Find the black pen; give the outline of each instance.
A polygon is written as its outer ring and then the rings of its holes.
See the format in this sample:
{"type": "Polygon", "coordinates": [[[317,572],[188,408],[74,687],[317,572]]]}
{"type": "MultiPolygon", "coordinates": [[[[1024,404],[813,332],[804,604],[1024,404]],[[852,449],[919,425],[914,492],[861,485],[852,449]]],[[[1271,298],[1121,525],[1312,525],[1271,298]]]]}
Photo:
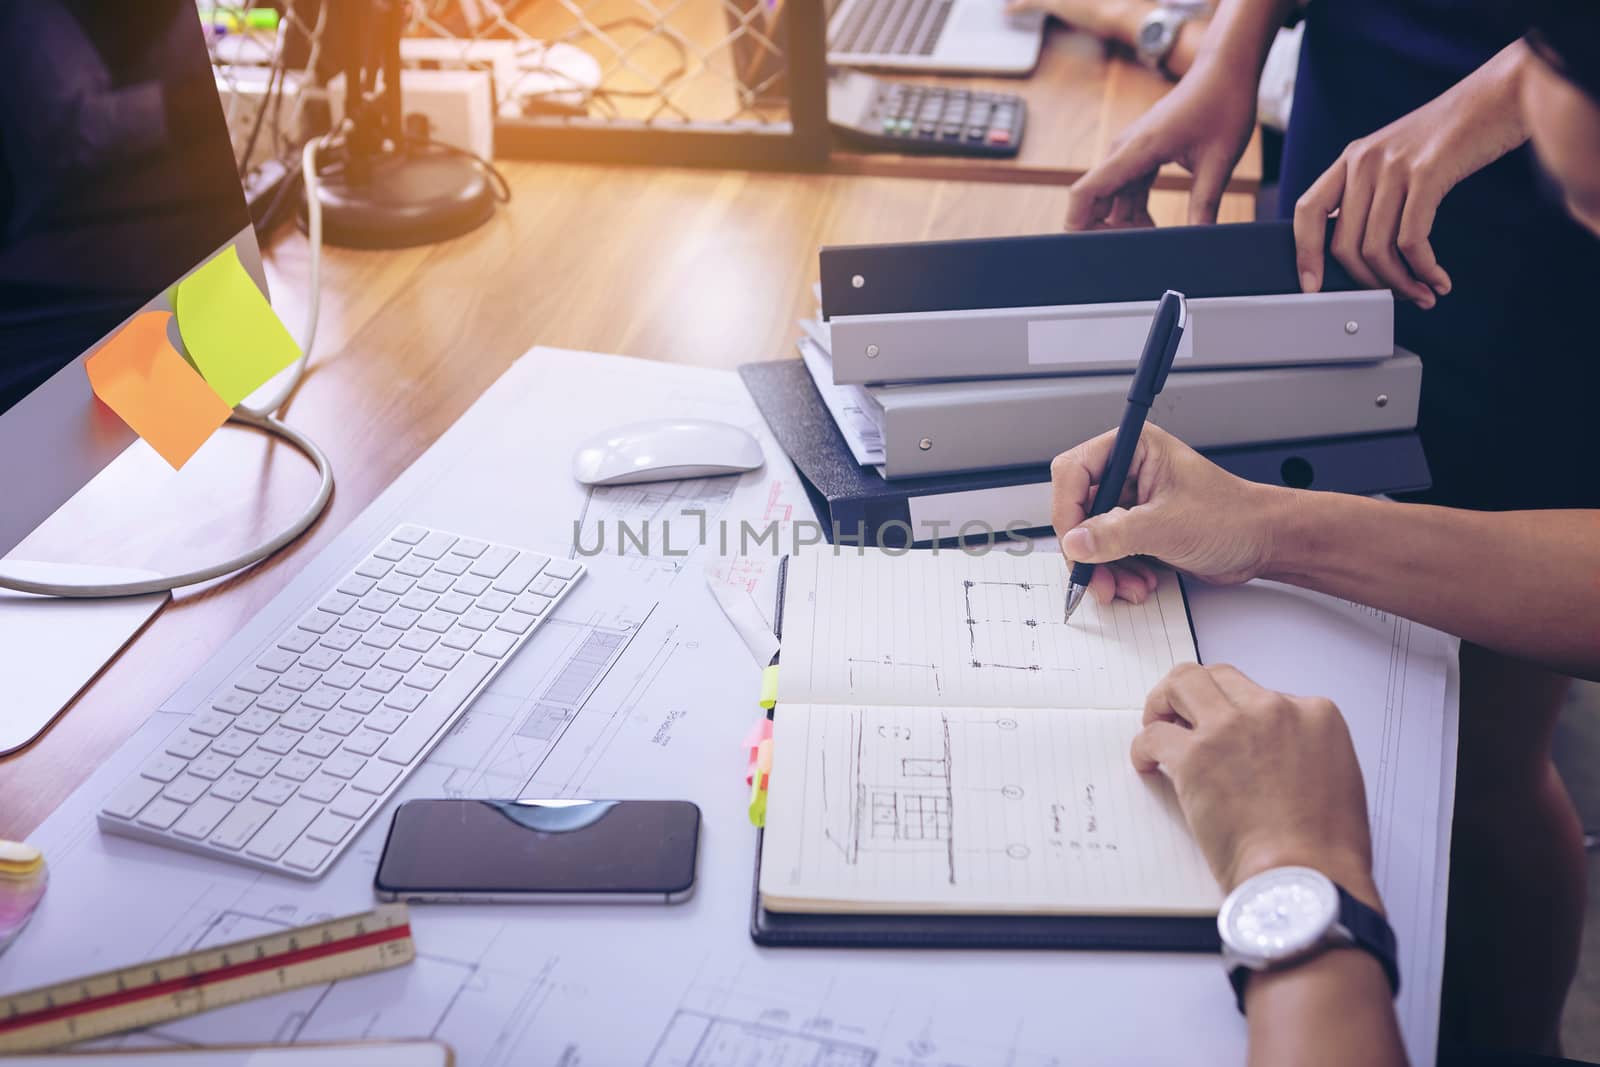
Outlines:
{"type": "MultiPolygon", "coordinates": [[[[1158,303],[1127,398],[1127,404],[1109,460],[1102,474],[1088,517],[1101,515],[1116,506],[1122,495],[1130,466],[1151,406],[1164,385],[1187,322],[1187,306],[1183,294],[1167,289],[1158,303]]],[[[1094,570],[1093,563],[1075,562],[1070,573],[1063,623],[1068,621],[1086,593],[1094,570]]]]}

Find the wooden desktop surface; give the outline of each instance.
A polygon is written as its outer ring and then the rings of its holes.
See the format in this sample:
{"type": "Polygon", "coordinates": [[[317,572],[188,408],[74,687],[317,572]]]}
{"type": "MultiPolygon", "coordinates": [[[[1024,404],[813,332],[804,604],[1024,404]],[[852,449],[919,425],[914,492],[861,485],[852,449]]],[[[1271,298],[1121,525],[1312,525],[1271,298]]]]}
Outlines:
{"type": "MultiPolygon", "coordinates": [[[[515,199],[478,231],[449,243],[395,252],[325,251],[320,325],[314,359],[285,419],[317,440],[330,457],[338,484],[329,510],[308,535],[240,577],[179,594],[33,746],[0,761],[0,838],[26,836],[187,678],[435,439],[516,359],[534,345],[562,346],[721,368],[793,355],[796,318],[811,311],[819,245],[1047,232],[1057,228],[1065,210],[1065,189],[852,177],[513,163],[505,165],[515,199]]],[[[231,427],[212,440],[182,472],[174,473],[141,444],[133,448],[17,549],[16,557],[143,566],[170,572],[232,555],[272,534],[297,513],[316,483],[310,467],[295,452],[231,427]]],[[[284,229],[266,252],[275,307],[298,331],[306,290],[307,247],[299,233],[284,229]]],[[[1184,196],[1157,191],[1153,213],[1162,222],[1182,221],[1184,196]]],[[[1250,219],[1252,198],[1230,193],[1222,207],[1225,221],[1250,219]]],[[[568,463],[566,455],[529,455],[529,462],[568,463]]]]}

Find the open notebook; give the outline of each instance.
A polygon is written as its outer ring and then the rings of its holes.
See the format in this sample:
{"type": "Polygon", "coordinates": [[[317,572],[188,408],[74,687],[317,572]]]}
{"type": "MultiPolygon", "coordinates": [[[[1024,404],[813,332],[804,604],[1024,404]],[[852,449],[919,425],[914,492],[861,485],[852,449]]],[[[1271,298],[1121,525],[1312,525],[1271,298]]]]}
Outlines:
{"type": "Polygon", "coordinates": [[[1082,605],[1069,625],[1062,622],[1066,566],[1054,553],[969,555],[958,551],[888,554],[853,551],[796,556],[788,562],[778,703],[774,718],[773,761],[759,879],[760,904],[771,912],[923,914],[1191,916],[1215,914],[1221,895],[1163,777],[1136,773],[1128,758],[1147,692],[1174,664],[1198,659],[1177,577],[1165,572],[1157,594],[1144,604],[1082,605]]]}

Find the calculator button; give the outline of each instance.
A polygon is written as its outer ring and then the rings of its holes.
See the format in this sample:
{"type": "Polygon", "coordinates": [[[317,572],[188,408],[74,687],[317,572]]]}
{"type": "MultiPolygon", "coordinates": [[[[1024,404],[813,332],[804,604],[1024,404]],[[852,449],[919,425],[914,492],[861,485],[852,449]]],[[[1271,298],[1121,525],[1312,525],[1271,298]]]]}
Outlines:
{"type": "Polygon", "coordinates": [[[987,136],[987,142],[992,145],[1004,146],[1010,144],[1012,140],[1012,136],[1009,130],[1001,129],[991,129],[987,136]]]}

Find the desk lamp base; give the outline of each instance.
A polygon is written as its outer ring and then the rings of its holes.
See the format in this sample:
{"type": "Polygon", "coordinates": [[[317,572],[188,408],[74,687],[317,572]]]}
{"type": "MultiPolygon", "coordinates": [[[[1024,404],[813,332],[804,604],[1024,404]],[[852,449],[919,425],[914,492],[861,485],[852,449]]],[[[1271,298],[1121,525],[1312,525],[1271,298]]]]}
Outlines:
{"type": "MultiPolygon", "coordinates": [[[[400,153],[390,152],[320,174],[316,191],[322,205],[324,240],[336,246],[367,249],[393,249],[440,242],[472,231],[493,216],[495,204],[493,189],[482,168],[468,158],[441,149],[421,149],[400,153]]],[[[305,227],[304,209],[299,222],[305,227]]]]}

